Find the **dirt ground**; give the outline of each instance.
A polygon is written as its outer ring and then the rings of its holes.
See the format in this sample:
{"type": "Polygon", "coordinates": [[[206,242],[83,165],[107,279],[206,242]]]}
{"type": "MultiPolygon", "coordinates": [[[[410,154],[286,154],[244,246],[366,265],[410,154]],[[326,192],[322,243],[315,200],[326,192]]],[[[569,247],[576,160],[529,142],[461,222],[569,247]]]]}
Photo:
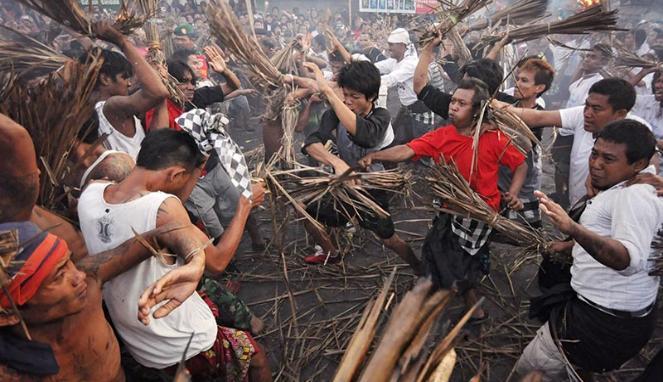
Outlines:
{"type": "MultiPolygon", "coordinates": [[[[256,339],[266,347],[276,381],[327,381],[331,379],[368,300],[377,294],[384,280],[395,266],[398,270],[392,289],[396,295],[390,305],[391,310],[415,281],[413,273],[395,254],[385,249],[370,232],[358,228],[351,238],[340,236],[352,246],[340,265],[308,266],[301,259],[313,251],[313,245],[303,230],[303,225],[293,218],[291,209],[277,208],[276,214],[267,202],[258,214],[261,230],[267,238],[282,239],[281,248],[275,239],[262,254],[251,252],[249,240],[245,238],[236,258],[240,271],[229,276],[241,282],[240,296],[247,302],[255,314],[265,321],[265,330],[256,339]]],[[[481,368],[483,381],[509,381],[513,365],[541,323],[526,318],[529,298],[538,293],[535,277],[539,260],[536,256],[524,257],[518,248],[492,243],[491,274],[483,279],[480,293],[487,298],[484,305],[491,317],[481,326],[466,327],[456,348],[458,359],[451,381],[469,381],[481,368]]],[[[398,233],[409,242],[417,256],[434,213],[427,208],[430,199],[425,182],[419,179],[414,188],[420,196],[413,199],[415,207],[403,204],[403,200],[397,199],[392,202],[392,214],[398,233]]],[[[600,381],[631,381],[663,343],[663,326],[660,321],[655,336],[641,353],[618,371],[596,377],[600,381]]],[[[230,132],[247,152],[261,142],[259,125],[252,118],[251,129],[235,128],[230,132]]],[[[439,339],[465,310],[462,300],[457,297],[443,314],[437,332],[439,339]]],[[[552,190],[551,167],[548,154],[544,161],[544,192],[552,190]]],[[[549,131],[544,140],[545,148],[551,137],[549,131]]]]}

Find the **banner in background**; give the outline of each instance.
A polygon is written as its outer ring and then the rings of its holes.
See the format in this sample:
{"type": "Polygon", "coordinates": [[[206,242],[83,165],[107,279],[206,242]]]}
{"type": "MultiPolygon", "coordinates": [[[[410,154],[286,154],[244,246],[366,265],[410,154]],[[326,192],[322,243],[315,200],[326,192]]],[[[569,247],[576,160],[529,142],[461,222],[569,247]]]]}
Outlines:
{"type": "Polygon", "coordinates": [[[359,0],[359,12],[393,13],[413,14],[416,13],[432,13],[431,7],[436,7],[439,3],[435,0],[359,0]]]}

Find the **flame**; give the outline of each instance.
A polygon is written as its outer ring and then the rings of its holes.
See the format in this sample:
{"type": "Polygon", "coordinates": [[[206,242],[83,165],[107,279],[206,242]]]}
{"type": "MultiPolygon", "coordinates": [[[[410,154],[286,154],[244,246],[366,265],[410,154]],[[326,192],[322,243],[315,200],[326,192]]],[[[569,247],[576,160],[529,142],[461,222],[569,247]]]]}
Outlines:
{"type": "Polygon", "coordinates": [[[577,0],[578,4],[583,7],[585,8],[589,8],[593,6],[599,5],[601,4],[601,0],[577,0]]]}

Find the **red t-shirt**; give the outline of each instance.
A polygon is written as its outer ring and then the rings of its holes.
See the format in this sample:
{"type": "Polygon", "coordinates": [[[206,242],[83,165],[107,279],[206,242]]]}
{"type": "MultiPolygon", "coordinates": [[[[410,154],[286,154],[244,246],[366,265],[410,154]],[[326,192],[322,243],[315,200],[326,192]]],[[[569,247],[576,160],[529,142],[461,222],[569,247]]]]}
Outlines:
{"type": "MultiPolygon", "coordinates": [[[[182,130],[181,129],[174,120],[182,114],[183,114],[183,109],[175,103],[169,99],[166,99],[169,119],[169,128],[178,131],[182,130]]],[[[150,109],[152,110],[147,111],[145,117],[145,122],[146,124],[145,129],[149,131],[150,125],[152,121],[155,111],[155,109],[150,109]]]]}
{"type": "Polygon", "coordinates": [[[480,195],[494,210],[498,211],[500,207],[500,195],[497,185],[499,164],[504,165],[513,171],[524,162],[525,156],[516,149],[510,142],[508,137],[499,130],[490,130],[483,133],[479,138],[477,165],[470,181],[470,174],[472,165],[473,147],[473,137],[459,134],[455,126],[450,124],[438,128],[406,144],[415,152],[414,160],[423,157],[431,157],[438,162],[443,155],[446,162],[454,162],[458,168],[461,175],[469,181],[470,187],[480,195]]]}

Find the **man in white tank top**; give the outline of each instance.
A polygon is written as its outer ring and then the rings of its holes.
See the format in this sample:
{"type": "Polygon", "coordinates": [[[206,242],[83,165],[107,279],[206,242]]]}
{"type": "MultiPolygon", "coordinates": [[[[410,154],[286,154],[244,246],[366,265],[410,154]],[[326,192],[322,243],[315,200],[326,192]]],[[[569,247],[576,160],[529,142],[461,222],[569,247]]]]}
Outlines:
{"type": "MultiPolygon", "coordinates": [[[[159,235],[159,244],[167,248],[164,252],[173,253],[185,258],[191,253],[204,249],[206,256],[206,270],[211,273],[222,272],[233,257],[243,232],[243,224],[231,224],[218,245],[210,246],[206,235],[191,223],[181,201],[187,199],[200,174],[206,159],[200,152],[193,138],[186,133],[165,129],[152,132],[145,138],[134,169],[120,184],[104,183],[90,183],[79,198],[78,211],[82,232],[91,257],[101,251],[112,248],[139,233],[166,226],[184,227],[159,235]]],[[[178,363],[192,334],[192,339],[186,355],[187,366],[195,378],[206,379],[220,377],[229,380],[243,380],[248,375],[254,380],[270,380],[271,376],[264,353],[246,332],[218,327],[208,302],[196,293],[182,301],[178,309],[166,317],[158,320],[149,320],[150,311],[140,310],[133,300],[148,285],[178,264],[171,255],[150,258],[107,284],[104,289],[104,299],[115,327],[133,357],[141,364],[150,368],[166,369],[178,363]],[[220,355],[224,338],[233,335],[233,344],[239,342],[244,352],[230,363],[220,355]],[[200,368],[201,364],[221,364],[220,368],[200,368]],[[135,319],[140,316],[144,325],[135,319]]],[[[264,200],[264,188],[253,186],[253,200],[242,198],[233,221],[244,223],[252,207],[264,200]]]]}
{"type": "Polygon", "coordinates": [[[105,148],[126,152],[135,159],[145,136],[144,130],[136,115],[141,115],[154,107],[165,99],[169,94],[160,77],[145,60],[133,44],[122,34],[109,24],[101,21],[96,28],[97,36],[118,46],[124,55],[108,50],[102,51],[103,64],[96,85],[96,100],[95,109],[98,119],[98,135],[108,135],[104,143],[105,148]],[[141,86],[139,90],[129,96],[129,90],[131,83],[131,77],[135,74],[136,79],[141,86]]]}

